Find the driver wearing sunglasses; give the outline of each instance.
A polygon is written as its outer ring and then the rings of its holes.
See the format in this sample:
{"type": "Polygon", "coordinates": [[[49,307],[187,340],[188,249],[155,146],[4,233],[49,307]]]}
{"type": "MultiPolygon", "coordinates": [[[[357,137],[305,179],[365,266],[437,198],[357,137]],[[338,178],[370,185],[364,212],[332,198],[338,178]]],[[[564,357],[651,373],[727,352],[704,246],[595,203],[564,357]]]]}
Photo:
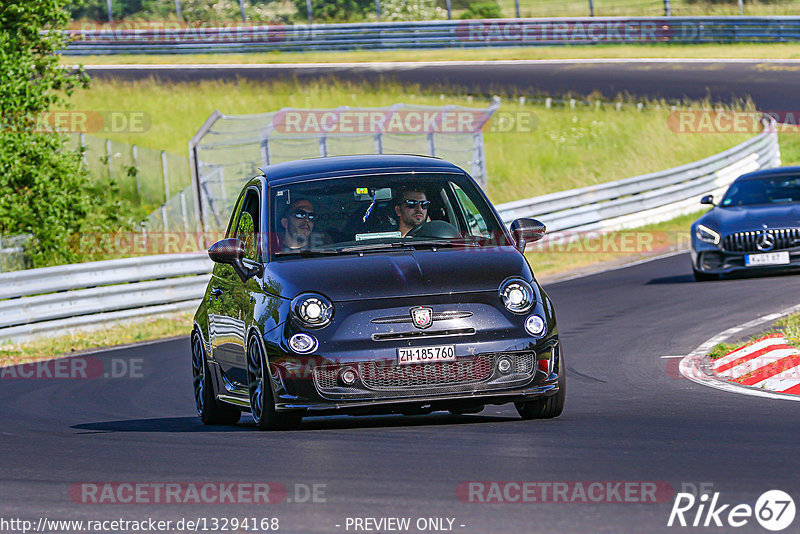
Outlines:
{"type": "Polygon", "coordinates": [[[424,191],[413,189],[405,189],[401,194],[395,207],[395,212],[399,219],[399,229],[402,236],[406,236],[407,233],[428,221],[428,210],[430,204],[424,191]]]}
{"type": "Polygon", "coordinates": [[[316,216],[312,203],[306,199],[299,199],[290,204],[280,221],[281,226],[284,228],[284,233],[280,242],[280,250],[287,251],[305,250],[309,248],[311,238],[314,228],[316,216]]]}

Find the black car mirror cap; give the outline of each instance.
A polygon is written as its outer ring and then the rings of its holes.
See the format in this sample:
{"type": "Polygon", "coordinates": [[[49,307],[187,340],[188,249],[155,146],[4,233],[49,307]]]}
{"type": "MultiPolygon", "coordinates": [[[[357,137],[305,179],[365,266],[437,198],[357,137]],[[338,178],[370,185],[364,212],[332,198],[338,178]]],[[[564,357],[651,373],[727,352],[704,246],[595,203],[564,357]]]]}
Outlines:
{"type": "Polygon", "coordinates": [[[510,229],[515,241],[515,246],[519,251],[524,253],[525,248],[527,244],[541,240],[544,236],[546,232],[546,226],[541,222],[535,219],[525,218],[519,218],[512,222],[510,229]]]}
{"type": "Polygon", "coordinates": [[[219,241],[213,244],[208,250],[209,257],[216,263],[228,264],[232,266],[242,281],[245,282],[254,276],[259,276],[263,274],[264,267],[261,263],[244,258],[245,248],[243,241],[235,238],[227,238],[219,241]]]}
{"type": "Polygon", "coordinates": [[[243,241],[235,238],[228,238],[215,242],[208,250],[208,255],[214,262],[233,265],[240,263],[244,256],[245,248],[243,241]]]}
{"type": "Polygon", "coordinates": [[[709,205],[714,206],[713,195],[708,194],[702,197],[700,201],[700,204],[709,205]]]}

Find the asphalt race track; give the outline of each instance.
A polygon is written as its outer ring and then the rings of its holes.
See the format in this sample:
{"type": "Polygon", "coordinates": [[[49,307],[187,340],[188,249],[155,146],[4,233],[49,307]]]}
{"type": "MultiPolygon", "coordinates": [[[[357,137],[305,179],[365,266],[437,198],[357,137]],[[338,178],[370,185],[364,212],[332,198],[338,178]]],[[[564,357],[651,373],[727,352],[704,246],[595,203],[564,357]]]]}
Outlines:
{"type": "Polygon", "coordinates": [[[208,65],[180,66],[176,65],[88,66],[87,71],[93,78],[104,79],[139,80],[153,78],[170,82],[191,82],[203,80],[242,79],[264,81],[295,78],[301,81],[331,77],[349,81],[368,81],[393,80],[405,84],[418,84],[424,88],[457,87],[467,93],[513,95],[588,95],[597,91],[609,99],[626,93],[634,97],[698,100],[708,97],[720,102],[729,102],[748,94],[760,109],[768,111],[797,111],[797,89],[800,85],[800,61],[734,60],[570,60],[514,61],[382,64],[248,65],[208,65]]]}
{"type": "MultiPolygon", "coordinates": [[[[454,518],[453,531],[466,533],[589,532],[621,533],[687,531],[678,527],[666,528],[675,493],[690,485],[720,492],[719,504],[753,504],[761,493],[776,488],[800,497],[800,460],[797,439],[800,434],[800,403],[757,398],[719,391],[680,378],[664,356],[687,354],[715,333],[764,314],[797,304],[800,276],[771,276],[699,284],[692,281],[687,254],[545,286],[556,304],[569,373],[567,408],[558,420],[521,422],[511,407],[489,407],[480,415],[451,415],[309,418],[297,432],[269,433],[256,432],[248,415],[237,427],[204,427],[195,416],[192,397],[188,338],[93,354],[106,368],[137,367],[124,378],[68,379],[0,379],[0,517],[64,519],[278,517],[281,532],[355,532],[345,528],[347,517],[412,517],[454,518]],[[203,482],[278,482],[287,488],[290,502],[266,505],[224,504],[87,504],[76,494],[75,485],[87,482],[203,482]],[[471,502],[456,490],[466,481],[591,482],[654,482],[670,491],[659,503],[536,503],[486,504],[471,502]],[[305,486],[325,484],[315,503],[304,502],[305,486]]],[[[752,519],[736,532],[766,532],[752,519]]],[[[732,528],[708,527],[691,531],[731,532],[732,528]]],[[[686,517],[692,521],[696,507],[686,517]]]]}

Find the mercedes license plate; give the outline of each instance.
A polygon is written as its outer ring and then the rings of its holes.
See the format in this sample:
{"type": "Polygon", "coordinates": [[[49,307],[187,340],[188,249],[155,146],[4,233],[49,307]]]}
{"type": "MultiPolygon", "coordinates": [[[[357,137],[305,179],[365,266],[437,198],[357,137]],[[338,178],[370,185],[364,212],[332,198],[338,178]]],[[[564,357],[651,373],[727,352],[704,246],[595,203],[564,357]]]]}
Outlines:
{"type": "Polygon", "coordinates": [[[446,362],[456,361],[454,345],[444,345],[440,346],[397,348],[397,360],[399,365],[421,363],[446,362]]]}
{"type": "Polygon", "coordinates": [[[775,265],[784,265],[790,263],[789,251],[782,251],[780,252],[758,254],[745,255],[745,265],[748,266],[775,265]]]}

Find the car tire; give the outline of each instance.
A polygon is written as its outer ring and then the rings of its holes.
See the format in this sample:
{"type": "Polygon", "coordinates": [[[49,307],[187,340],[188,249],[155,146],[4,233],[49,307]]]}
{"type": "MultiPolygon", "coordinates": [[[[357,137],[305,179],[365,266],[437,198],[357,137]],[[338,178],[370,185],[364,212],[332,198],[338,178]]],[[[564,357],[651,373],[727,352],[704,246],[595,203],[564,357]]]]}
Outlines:
{"type": "Polygon", "coordinates": [[[695,281],[700,282],[719,280],[719,274],[710,273],[706,273],[693,269],[693,274],[695,281]]]}
{"type": "Polygon", "coordinates": [[[548,419],[558,417],[563,411],[566,395],[566,368],[562,353],[559,357],[559,370],[558,383],[559,391],[555,395],[539,398],[531,401],[521,402],[516,402],[515,406],[518,413],[523,420],[540,419],[548,419]]]}
{"type": "Polygon", "coordinates": [[[205,356],[205,349],[200,335],[195,331],[191,336],[192,367],[194,395],[197,413],[204,425],[229,425],[237,423],[241,417],[241,411],[224,405],[217,401],[210,376],[209,368],[205,356]]]}
{"type": "Polygon", "coordinates": [[[293,428],[299,425],[302,419],[302,413],[280,413],[275,410],[271,382],[267,368],[266,361],[259,342],[253,337],[249,342],[247,351],[248,373],[248,386],[250,398],[251,412],[256,425],[259,430],[284,430],[293,428]]]}

